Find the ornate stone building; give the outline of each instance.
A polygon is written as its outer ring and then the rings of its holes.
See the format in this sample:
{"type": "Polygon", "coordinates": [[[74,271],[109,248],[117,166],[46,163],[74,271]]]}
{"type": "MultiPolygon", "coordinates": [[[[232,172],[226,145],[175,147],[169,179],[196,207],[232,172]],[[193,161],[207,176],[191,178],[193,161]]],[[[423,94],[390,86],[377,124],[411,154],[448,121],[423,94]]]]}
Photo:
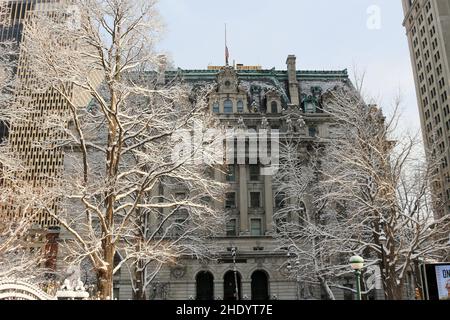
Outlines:
{"type": "MultiPolygon", "coordinates": [[[[276,229],[274,214],[282,204],[273,187],[272,176],[262,174],[266,163],[251,161],[247,152],[244,163],[237,161],[228,165],[228,173],[224,174],[218,169],[215,174],[216,178],[229,183],[230,188],[225,197],[225,201],[216,205],[224,207],[228,211],[229,220],[226,229],[210,241],[220,249],[215,259],[208,261],[200,261],[188,258],[180,260],[177,265],[164,268],[150,286],[148,294],[149,299],[192,299],[207,300],[218,299],[231,300],[235,299],[237,290],[240,299],[264,300],[269,299],[321,299],[324,295],[318,287],[308,287],[291,278],[286,269],[287,258],[287,248],[281,248],[273,236],[276,229]]],[[[322,98],[327,91],[341,85],[351,85],[346,70],[338,71],[298,71],[296,67],[296,56],[290,55],[287,59],[287,70],[263,69],[256,67],[237,66],[210,67],[206,70],[178,70],[165,72],[165,82],[177,80],[194,87],[198,86],[213,85],[214,88],[209,96],[210,112],[214,114],[229,128],[243,128],[257,132],[264,130],[279,130],[280,140],[289,131],[294,131],[306,145],[332,133],[333,125],[330,118],[320,110],[322,98]],[[291,113],[301,114],[304,121],[301,126],[290,117],[291,113]]],[[[117,299],[130,299],[132,295],[127,272],[123,270],[121,274],[117,276],[114,293],[117,299]]],[[[336,290],[335,295],[337,299],[352,299],[352,294],[344,294],[344,290],[336,290]]],[[[352,279],[343,279],[344,285],[354,281],[352,279]]],[[[380,290],[376,290],[376,295],[381,297],[380,290]]]]}

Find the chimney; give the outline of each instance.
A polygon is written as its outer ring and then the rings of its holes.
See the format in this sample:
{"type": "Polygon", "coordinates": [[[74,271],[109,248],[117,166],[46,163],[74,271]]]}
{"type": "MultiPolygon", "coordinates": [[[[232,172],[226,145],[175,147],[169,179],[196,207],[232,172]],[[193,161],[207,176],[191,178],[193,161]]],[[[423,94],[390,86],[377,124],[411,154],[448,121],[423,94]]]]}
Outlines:
{"type": "Polygon", "coordinates": [[[162,54],[157,57],[158,59],[158,73],[157,84],[164,85],[165,83],[165,74],[167,66],[167,59],[165,55],[162,54]]]}
{"type": "Polygon", "coordinates": [[[300,106],[299,93],[299,85],[296,74],[296,56],[294,55],[289,55],[286,62],[287,66],[288,78],[289,92],[291,103],[291,104],[296,106],[300,106]]]}

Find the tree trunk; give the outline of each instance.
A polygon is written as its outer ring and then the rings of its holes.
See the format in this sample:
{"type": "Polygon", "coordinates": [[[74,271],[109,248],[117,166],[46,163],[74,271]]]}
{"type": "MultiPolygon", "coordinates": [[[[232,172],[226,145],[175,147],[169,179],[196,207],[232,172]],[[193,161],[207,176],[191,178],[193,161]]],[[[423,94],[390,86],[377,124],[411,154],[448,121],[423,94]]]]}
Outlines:
{"type": "Polygon", "coordinates": [[[321,277],[319,277],[319,279],[321,287],[325,292],[327,296],[327,300],[336,300],[334,294],[328,284],[326,280],[321,277]]]}
{"type": "Polygon", "coordinates": [[[106,270],[102,269],[98,271],[98,285],[100,297],[103,300],[113,300],[113,279],[114,263],[115,247],[109,241],[111,237],[109,236],[103,241],[104,255],[104,259],[106,263],[106,270]]]}
{"type": "Polygon", "coordinates": [[[106,271],[102,270],[98,272],[98,283],[100,298],[103,300],[112,300],[113,298],[113,273],[112,266],[108,267],[106,271]]]}
{"type": "Polygon", "coordinates": [[[385,292],[385,298],[388,300],[402,300],[403,298],[403,291],[404,281],[402,280],[396,281],[398,280],[395,271],[395,270],[390,269],[385,275],[385,279],[384,277],[383,281],[385,292]]]}
{"type": "Polygon", "coordinates": [[[144,286],[145,286],[145,273],[141,262],[138,262],[136,267],[135,268],[134,274],[135,290],[133,290],[133,300],[147,300],[146,294],[144,286]]]}

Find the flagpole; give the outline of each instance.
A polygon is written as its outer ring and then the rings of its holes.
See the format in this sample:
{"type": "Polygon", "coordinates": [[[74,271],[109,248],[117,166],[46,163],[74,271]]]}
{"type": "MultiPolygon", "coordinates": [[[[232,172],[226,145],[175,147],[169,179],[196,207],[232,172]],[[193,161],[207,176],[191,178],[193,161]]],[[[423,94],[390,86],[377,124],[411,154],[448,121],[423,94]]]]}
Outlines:
{"type": "Polygon", "coordinates": [[[226,66],[230,65],[229,64],[228,59],[228,54],[227,39],[227,26],[225,22],[225,58],[226,66]]]}

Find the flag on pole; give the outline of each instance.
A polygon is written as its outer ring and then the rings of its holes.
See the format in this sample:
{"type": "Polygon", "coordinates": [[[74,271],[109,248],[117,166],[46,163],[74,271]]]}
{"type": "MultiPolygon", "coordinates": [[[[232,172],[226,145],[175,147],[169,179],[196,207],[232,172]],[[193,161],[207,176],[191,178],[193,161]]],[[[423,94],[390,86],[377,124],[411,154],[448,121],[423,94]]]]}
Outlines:
{"type": "Polygon", "coordinates": [[[227,46],[225,48],[225,52],[226,64],[228,67],[229,63],[229,51],[227,46]]]}
{"type": "Polygon", "coordinates": [[[230,65],[229,64],[229,50],[227,44],[227,27],[225,23],[225,58],[226,66],[230,65]]]}

